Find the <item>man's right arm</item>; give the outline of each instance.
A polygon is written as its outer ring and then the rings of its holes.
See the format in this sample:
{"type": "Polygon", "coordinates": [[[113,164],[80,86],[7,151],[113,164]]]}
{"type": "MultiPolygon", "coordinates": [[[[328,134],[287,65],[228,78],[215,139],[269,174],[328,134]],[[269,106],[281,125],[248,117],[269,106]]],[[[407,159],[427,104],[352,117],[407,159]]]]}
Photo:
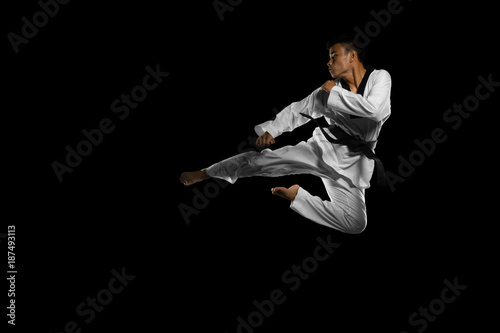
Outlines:
{"type": "Polygon", "coordinates": [[[278,113],[275,119],[255,126],[255,132],[260,136],[256,144],[268,142],[274,143],[274,139],[284,132],[289,132],[311,120],[299,114],[303,113],[307,114],[314,118],[318,118],[322,116],[328,98],[328,94],[322,91],[320,87],[311,94],[302,100],[291,104],[278,113]]]}

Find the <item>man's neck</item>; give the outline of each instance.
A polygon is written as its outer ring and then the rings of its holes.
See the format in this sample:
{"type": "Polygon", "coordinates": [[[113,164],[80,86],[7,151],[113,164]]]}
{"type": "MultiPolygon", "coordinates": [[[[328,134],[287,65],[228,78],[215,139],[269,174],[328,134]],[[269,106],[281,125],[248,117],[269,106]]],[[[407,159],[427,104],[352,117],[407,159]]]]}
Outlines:
{"type": "Polygon", "coordinates": [[[347,74],[343,79],[348,85],[351,91],[355,93],[356,93],[361,82],[366,72],[366,70],[363,65],[363,64],[360,63],[356,66],[350,71],[347,74]]]}

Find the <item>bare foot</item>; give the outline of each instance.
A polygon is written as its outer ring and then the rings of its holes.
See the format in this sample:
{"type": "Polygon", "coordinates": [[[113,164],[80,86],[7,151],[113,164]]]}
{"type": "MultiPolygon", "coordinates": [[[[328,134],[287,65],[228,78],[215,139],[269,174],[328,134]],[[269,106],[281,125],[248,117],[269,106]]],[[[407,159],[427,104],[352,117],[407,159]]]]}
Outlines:
{"type": "Polygon", "coordinates": [[[179,178],[181,182],[182,183],[186,186],[188,186],[207,179],[210,178],[206,172],[204,168],[203,170],[191,172],[183,172],[179,178]]]}
{"type": "Polygon", "coordinates": [[[288,188],[288,189],[284,187],[280,187],[272,188],[271,191],[273,195],[276,195],[286,199],[290,201],[294,200],[297,194],[299,189],[299,185],[296,184],[288,188]]]}

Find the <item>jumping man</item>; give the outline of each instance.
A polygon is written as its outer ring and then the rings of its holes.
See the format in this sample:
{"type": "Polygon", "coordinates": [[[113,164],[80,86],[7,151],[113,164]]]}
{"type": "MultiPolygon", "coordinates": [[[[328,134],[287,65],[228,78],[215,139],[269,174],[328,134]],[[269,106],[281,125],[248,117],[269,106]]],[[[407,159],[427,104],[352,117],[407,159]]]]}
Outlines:
{"type": "Polygon", "coordinates": [[[272,194],[285,198],[291,202],[290,207],[299,214],[317,223],[347,233],[361,233],[366,227],[367,219],[364,190],[370,186],[370,180],[376,165],[380,182],[383,169],[373,150],[384,122],[389,118],[391,111],[390,95],[391,89],[391,77],[386,70],[376,70],[363,64],[365,52],[354,44],[354,34],[344,34],[327,44],[330,58],[327,65],[333,79],[326,82],[303,100],[293,103],[278,113],[275,119],[255,126],[255,130],[258,135],[257,146],[268,147],[275,143],[275,139],[284,132],[289,132],[313,119],[324,116],[330,126],[326,128],[317,127],[308,141],[274,150],[265,149],[260,152],[247,152],[236,155],[199,171],[182,173],[179,180],[187,186],[212,177],[223,179],[233,184],[239,178],[256,176],[275,177],[297,174],[312,174],[321,178],[330,199],[325,201],[308,193],[302,186],[294,185],[288,188],[278,187],[271,189],[272,194]]]}

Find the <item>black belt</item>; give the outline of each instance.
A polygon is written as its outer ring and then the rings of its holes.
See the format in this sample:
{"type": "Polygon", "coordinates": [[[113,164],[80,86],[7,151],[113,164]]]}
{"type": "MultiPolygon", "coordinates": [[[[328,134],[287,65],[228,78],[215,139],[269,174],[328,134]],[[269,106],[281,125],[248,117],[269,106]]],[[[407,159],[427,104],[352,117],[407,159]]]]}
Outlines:
{"type": "Polygon", "coordinates": [[[355,138],[347,133],[337,125],[327,127],[329,130],[337,139],[332,138],[324,129],[317,120],[306,114],[300,113],[303,116],[312,120],[316,123],[327,140],[332,143],[346,145],[350,151],[355,152],[361,152],[368,158],[374,160],[377,174],[377,184],[382,186],[386,186],[386,178],[384,168],[382,163],[373,150],[376,141],[372,141],[368,142],[360,139],[355,138]]]}

